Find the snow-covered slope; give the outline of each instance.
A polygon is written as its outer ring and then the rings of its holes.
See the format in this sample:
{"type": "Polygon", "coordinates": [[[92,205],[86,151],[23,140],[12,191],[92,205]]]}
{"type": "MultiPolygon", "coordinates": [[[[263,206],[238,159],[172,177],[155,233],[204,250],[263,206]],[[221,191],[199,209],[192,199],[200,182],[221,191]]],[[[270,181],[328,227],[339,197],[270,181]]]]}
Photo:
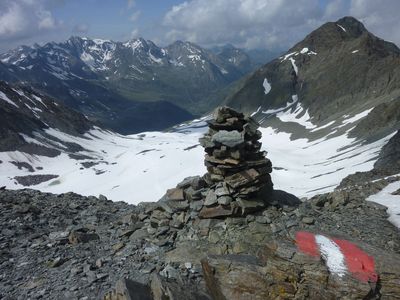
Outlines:
{"type": "MultiPolygon", "coordinates": [[[[58,130],[50,129],[45,130],[46,134],[66,144],[71,143],[81,145],[82,150],[75,153],[79,158],[63,153],[54,158],[28,154],[14,151],[0,153],[1,166],[0,171],[0,184],[12,188],[23,188],[21,177],[15,176],[29,176],[27,182],[35,182],[34,175],[54,175],[53,177],[31,187],[45,191],[58,193],[72,191],[85,195],[97,195],[102,194],[114,200],[120,200],[132,203],[138,203],[144,201],[156,201],[165,193],[166,189],[173,187],[185,177],[204,174],[206,170],[203,163],[204,153],[198,141],[207,128],[205,120],[201,119],[176,127],[172,132],[146,132],[139,134],[123,136],[95,127],[82,136],[69,135],[58,130]]],[[[358,171],[366,171],[371,169],[382,147],[392,135],[386,137],[371,144],[365,144],[347,136],[348,130],[338,135],[329,135],[313,140],[302,138],[294,139],[292,133],[275,130],[272,125],[261,129],[263,146],[274,166],[272,177],[276,189],[281,189],[292,193],[300,197],[309,197],[316,194],[333,190],[345,176],[358,171]]],[[[35,134],[26,142],[46,144],[45,139],[35,134]]],[[[319,127],[294,124],[303,127],[308,131],[318,131],[319,127]]],[[[286,111],[286,118],[296,119],[297,112],[286,111]]],[[[335,131],[334,127],[340,127],[342,122],[338,122],[329,131],[335,131]]],[[[359,119],[353,118],[350,125],[354,126],[359,119]]]]}

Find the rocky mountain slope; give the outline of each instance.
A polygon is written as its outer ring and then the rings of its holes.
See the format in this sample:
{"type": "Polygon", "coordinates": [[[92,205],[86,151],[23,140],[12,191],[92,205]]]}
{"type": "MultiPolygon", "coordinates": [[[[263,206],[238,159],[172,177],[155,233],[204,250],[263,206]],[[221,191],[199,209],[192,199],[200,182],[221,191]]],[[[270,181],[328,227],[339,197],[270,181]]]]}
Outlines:
{"type": "MultiPolygon", "coordinates": [[[[1,222],[5,225],[0,232],[0,296],[5,299],[21,298],[88,299],[121,300],[128,299],[277,299],[399,299],[400,263],[400,231],[387,220],[386,207],[367,200],[363,190],[349,189],[316,196],[303,203],[296,196],[272,188],[270,177],[264,176],[273,170],[264,166],[272,164],[258,146],[261,135],[252,119],[223,107],[214,116],[207,135],[200,141],[205,148],[205,164],[209,167],[205,175],[186,178],[173,188],[168,189],[159,201],[135,206],[109,201],[105,196],[83,197],[72,193],[53,195],[31,190],[12,191],[0,189],[1,222]],[[243,135],[237,134],[240,128],[244,128],[243,135]]],[[[390,182],[399,181],[398,176],[369,183],[377,193],[390,182]]]]}
{"type": "Polygon", "coordinates": [[[43,46],[36,45],[31,47],[23,46],[0,55],[1,62],[7,67],[4,72],[0,70],[0,79],[11,81],[26,81],[31,86],[46,93],[88,116],[122,133],[128,133],[165,128],[191,118],[193,114],[200,114],[208,111],[217,105],[220,99],[212,95],[218,90],[238,79],[251,70],[253,66],[248,56],[241,50],[232,48],[230,52],[214,53],[191,43],[178,41],[164,48],[159,47],[152,42],[141,38],[128,41],[124,43],[106,40],[72,37],[64,43],[48,43],[43,46]],[[141,124],[141,120],[149,120],[146,129],[141,124]],[[160,122],[163,110],[165,119],[160,122]],[[152,113],[159,122],[154,121],[152,113]]]}
{"type": "MultiPolygon", "coordinates": [[[[226,101],[228,105],[250,113],[257,111],[256,117],[265,122],[264,126],[274,125],[280,130],[285,127],[307,121],[311,130],[313,125],[325,126],[327,132],[350,130],[349,136],[373,140],[380,138],[399,128],[400,66],[400,51],[396,45],[378,38],[372,34],[357,20],[351,17],[346,17],[334,22],[326,23],[311,33],[302,41],[293,46],[287,53],[265,65],[248,78],[226,101]],[[354,128],[350,128],[346,120],[353,117],[357,119],[365,118],[354,128]]],[[[317,134],[304,131],[300,128],[296,130],[298,134],[313,138],[317,134]]]]}

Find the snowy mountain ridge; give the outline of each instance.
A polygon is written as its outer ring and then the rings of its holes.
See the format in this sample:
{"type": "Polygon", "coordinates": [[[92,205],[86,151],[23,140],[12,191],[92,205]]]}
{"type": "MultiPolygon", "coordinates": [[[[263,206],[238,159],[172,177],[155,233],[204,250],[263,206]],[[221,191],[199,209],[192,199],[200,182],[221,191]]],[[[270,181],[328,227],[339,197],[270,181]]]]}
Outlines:
{"type": "Polygon", "coordinates": [[[219,53],[214,53],[190,42],[178,41],[166,47],[159,47],[151,41],[138,38],[123,43],[106,40],[73,37],[62,43],[51,42],[42,46],[36,45],[31,47],[23,46],[0,55],[1,66],[4,65],[4,70],[0,70],[0,80],[12,82],[23,82],[47,94],[106,126],[124,134],[146,130],[134,120],[147,114],[145,119],[152,120],[151,116],[157,114],[160,121],[156,121],[147,128],[151,130],[161,130],[208,111],[221,102],[219,91],[240,78],[253,68],[249,57],[241,50],[219,53]],[[167,106],[170,114],[165,114],[163,120],[160,111],[167,106]],[[137,106],[141,107],[139,115],[137,106]]]}

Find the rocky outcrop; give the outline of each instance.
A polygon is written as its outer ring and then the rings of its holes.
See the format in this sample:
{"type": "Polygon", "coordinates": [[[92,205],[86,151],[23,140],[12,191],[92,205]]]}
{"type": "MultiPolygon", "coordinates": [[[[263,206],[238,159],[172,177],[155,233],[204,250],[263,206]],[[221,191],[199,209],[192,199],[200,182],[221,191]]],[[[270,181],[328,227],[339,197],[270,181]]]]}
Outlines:
{"type": "Polygon", "coordinates": [[[258,299],[400,299],[398,286],[400,272],[399,255],[389,255],[378,249],[368,247],[368,253],[374,257],[373,266],[368,264],[367,260],[373,258],[365,253],[362,257],[362,251],[357,244],[346,241],[355,253],[349,252],[346,257],[348,265],[354,263],[352,271],[339,269],[338,261],[332,261],[339,258],[329,256],[329,250],[323,249],[321,256],[313,257],[299,251],[299,245],[289,241],[270,241],[266,246],[261,248],[257,256],[245,255],[233,255],[209,256],[202,261],[204,276],[213,299],[219,300],[258,299]],[[380,273],[379,278],[375,272],[380,273]]]}

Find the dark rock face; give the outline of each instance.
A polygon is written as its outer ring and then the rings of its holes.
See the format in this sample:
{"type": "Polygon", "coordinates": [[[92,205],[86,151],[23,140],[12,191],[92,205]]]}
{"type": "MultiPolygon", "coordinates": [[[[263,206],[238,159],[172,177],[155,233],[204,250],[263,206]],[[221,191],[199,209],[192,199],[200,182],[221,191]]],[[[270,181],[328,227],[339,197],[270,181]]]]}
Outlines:
{"type": "MultiPolygon", "coordinates": [[[[27,87],[17,85],[13,86],[5,82],[0,81],[0,120],[0,151],[13,151],[17,150],[32,154],[54,157],[60,154],[59,150],[41,145],[27,143],[21,134],[23,134],[29,137],[33,137],[33,132],[39,133],[43,136],[46,136],[45,129],[53,128],[72,135],[81,135],[93,128],[94,124],[88,120],[85,116],[61,104],[56,103],[54,100],[27,87]]],[[[55,140],[55,142],[64,144],[65,147],[72,152],[79,151],[79,145],[55,140]]]]}
{"type": "Polygon", "coordinates": [[[378,170],[383,170],[390,175],[400,173],[400,131],[398,131],[389,141],[382,149],[379,155],[378,159],[374,165],[374,168],[378,170]]]}
{"type": "MultiPolygon", "coordinates": [[[[312,32],[286,52],[286,54],[270,62],[259,69],[246,79],[226,100],[226,104],[236,109],[249,113],[255,112],[260,106],[262,110],[284,108],[288,102],[292,102],[292,95],[297,95],[300,103],[304,109],[308,109],[313,124],[318,124],[327,120],[337,120],[345,114],[353,114],[380,105],[385,104],[365,118],[362,124],[352,132],[353,136],[373,139],[398,129],[398,98],[400,94],[400,49],[392,43],[382,40],[367,31],[362,23],[352,17],[346,17],[334,22],[328,22],[312,32]],[[264,89],[263,83],[266,78],[272,87],[267,94],[264,89]]],[[[260,113],[254,117],[261,119],[267,117],[260,113]]]]}

